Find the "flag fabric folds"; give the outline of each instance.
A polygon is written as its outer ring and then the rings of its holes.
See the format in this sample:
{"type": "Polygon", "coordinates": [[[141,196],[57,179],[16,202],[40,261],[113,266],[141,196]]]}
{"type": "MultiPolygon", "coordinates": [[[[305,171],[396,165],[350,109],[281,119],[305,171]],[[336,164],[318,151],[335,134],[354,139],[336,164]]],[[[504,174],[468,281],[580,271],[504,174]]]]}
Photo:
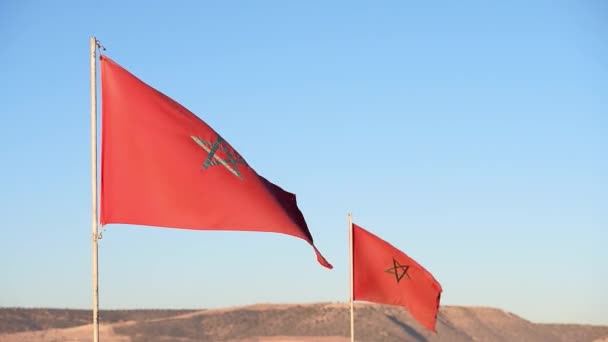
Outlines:
{"type": "Polygon", "coordinates": [[[333,268],[316,248],[304,217],[297,204],[295,195],[286,191],[259,175],[227,141],[206,123],[180,104],[146,84],[105,55],[101,59],[101,72],[102,120],[100,221],[102,225],[114,223],[201,230],[225,230],[270,232],[286,234],[303,239],[313,247],[319,263],[328,268],[333,268]]]}
{"type": "Polygon", "coordinates": [[[435,327],[442,289],[440,285],[428,271],[404,253],[385,241],[353,223],[352,227],[353,231],[353,299],[392,305],[404,306],[419,323],[430,330],[435,332],[435,327]]]}

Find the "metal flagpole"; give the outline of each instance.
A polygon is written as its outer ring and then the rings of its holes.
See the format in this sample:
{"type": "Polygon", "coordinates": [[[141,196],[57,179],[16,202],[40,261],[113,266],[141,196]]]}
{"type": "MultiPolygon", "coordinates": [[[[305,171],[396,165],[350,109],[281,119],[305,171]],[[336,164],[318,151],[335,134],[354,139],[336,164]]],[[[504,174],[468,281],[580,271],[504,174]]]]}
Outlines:
{"type": "Polygon", "coordinates": [[[91,141],[91,201],[92,246],[92,284],[93,306],[93,342],[99,342],[98,295],[98,229],[97,206],[97,114],[96,79],[96,52],[97,40],[93,35],[90,39],[90,73],[91,111],[90,115],[91,141]]]}
{"type": "Polygon", "coordinates": [[[350,212],[348,215],[349,243],[349,249],[350,277],[349,275],[350,281],[350,328],[351,342],[354,342],[354,306],[353,302],[354,294],[354,287],[353,278],[354,274],[353,269],[354,269],[353,260],[353,234],[352,215],[350,212]]]}

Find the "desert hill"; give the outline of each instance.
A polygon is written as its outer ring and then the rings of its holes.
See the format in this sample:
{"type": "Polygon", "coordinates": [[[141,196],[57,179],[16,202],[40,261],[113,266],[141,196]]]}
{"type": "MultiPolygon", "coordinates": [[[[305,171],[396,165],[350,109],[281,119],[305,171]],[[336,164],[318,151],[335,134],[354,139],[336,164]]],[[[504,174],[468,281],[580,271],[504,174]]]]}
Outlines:
{"type": "MultiPolygon", "coordinates": [[[[257,305],[233,308],[206,310],[112,310],[100,312],[102,342],[155,341],[215,341],[238,342],[258,341],[279,342],[349,342],[349,311],[347,304],[320,303],[296,305],[257,305]]],[[[403,308],[359,303],[355,307],[356,340],[373,342],[412,341],[418,342],[447,341],[524,341],[587,342],[608,340],[608,326],[599,326],[564,324],[541,324],[533,323],[513,314],[495,308],[447,306],[442,307],[438,319],[437,334],[430,333],[416,323],[403,308]]],[[[0,341],[90,341],[92,333],[90,310],[0,308],[0,341]]]]}

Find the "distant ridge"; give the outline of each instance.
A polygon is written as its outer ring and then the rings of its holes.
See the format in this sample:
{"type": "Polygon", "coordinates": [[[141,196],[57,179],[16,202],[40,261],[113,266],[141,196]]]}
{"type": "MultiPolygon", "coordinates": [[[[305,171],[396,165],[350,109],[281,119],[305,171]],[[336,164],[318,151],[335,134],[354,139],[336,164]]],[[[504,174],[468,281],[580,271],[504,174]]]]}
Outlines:
{"type": "MultiPolygon", "coordinates": [[[[123,342],[132,341],[212,341],[247,342],[251,341],[286,342],[348,342],[349,324],[347,303],[318,303],[314,304],[261,304],[239,307],[205,310],[102,310],[100,316],[103,341],[123,342]]],[[[356,341],[413,341],[417,342],[450,341],[511,341],[608,342],[608,326],[599,326],[568,324],[539,324],[528,321],[514,314],[496,308],[449,306],[441,307],[437,326],[438,334],[434,335],[416,323],[403,308],[371,304],[356,303],[356,341]]],[[[91,310],[53,309],[0,308],[0,342],[30,341],[91,341],[91,310]]]]}

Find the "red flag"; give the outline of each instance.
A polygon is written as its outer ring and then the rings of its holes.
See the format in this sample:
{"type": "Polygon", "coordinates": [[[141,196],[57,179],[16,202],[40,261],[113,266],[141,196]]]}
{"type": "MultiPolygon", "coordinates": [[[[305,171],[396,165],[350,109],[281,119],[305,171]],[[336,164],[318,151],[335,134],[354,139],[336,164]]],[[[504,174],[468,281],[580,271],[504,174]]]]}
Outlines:
{"type": "Polygon", "coordinates": [[[297,205],[295,195],[284,190],[257,174],[234,148],[207,124],[183,106],[143,82],[106,56],[101,56],[102,134],[101,197],[100,224],[116,223],[201,230],[227,230],[272,232],[286,234],[303,239],[313,246],[319,262],[325,267],[332,268],[316,248],[304,218],[297,205]]]}
{"type": "Polygon", "coordinates": [[[402,306],[406,307],[414,318],[421,324],[430,330],[435,332],[435,326],[442,289],[440,285],[431,274],[415,261],[387,242],[358,226],[353,223],[353,270],[354,300],[361,300],[385,304],[402,306]]]}

